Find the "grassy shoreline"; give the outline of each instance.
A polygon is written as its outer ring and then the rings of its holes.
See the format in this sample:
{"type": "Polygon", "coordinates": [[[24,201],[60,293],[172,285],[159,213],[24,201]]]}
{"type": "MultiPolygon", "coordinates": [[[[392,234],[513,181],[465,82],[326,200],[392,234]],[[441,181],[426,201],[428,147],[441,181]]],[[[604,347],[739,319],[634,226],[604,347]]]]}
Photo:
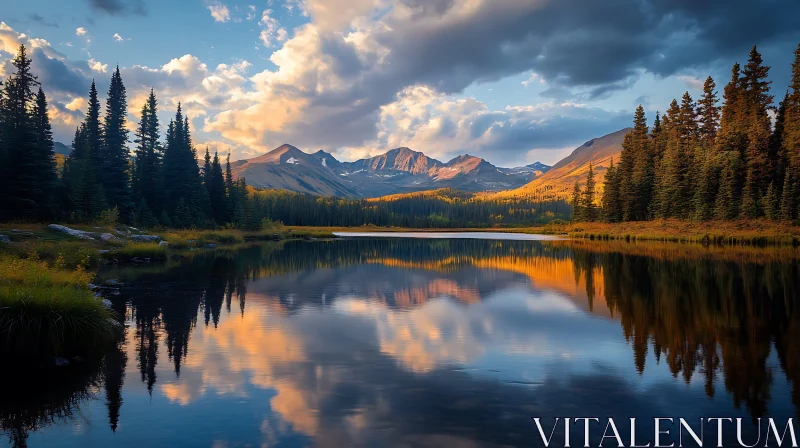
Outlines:
{"type": "Polygon", "coordinates": [[[234,230],[169,230],[146,232],[131,227],[72,225],[68,229],[91,233],[87,234],[71,234],[50,229],[45,224],[0,223],[0,234],[8,238],[11,242],[0,242],[0,356],[28,360],[35,363],[56,356],[60,357],[87,356],[97,351],[98,346],[112,340],[116,330],[115,316],[94,293],[89,286],[96,277],[95,269],[103,263],[147,263],[166,260],[171,256],[184,256],[190,251],[232,246],[252,241],[323,238],[334,238],[332,233],[310,229],[289,229],[277,227],[257,232],[234,230]]]}

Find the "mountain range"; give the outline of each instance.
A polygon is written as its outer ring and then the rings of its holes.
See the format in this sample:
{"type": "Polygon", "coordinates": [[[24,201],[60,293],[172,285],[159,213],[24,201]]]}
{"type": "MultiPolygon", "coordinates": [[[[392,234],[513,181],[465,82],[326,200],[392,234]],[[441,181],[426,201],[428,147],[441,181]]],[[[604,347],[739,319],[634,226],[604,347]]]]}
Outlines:
{"type": "MultiPolygon", "coordinates": [[[[551,167],[539,162],[512,168],[498,167],[481,158],[465,154],[444,163],[406,147],[397,148],[380,155],[351,162],[338,161],[331,153],[320,150],[311,155],[287,143],[258,157],[231,162],[233,178],[245,177],[249,185],[271,189],[282,189],[322,196],[335,196],[353,198],[367,198],[445,188],[450,188],[472,193],[485,192],[484,197],[493,198],[531,196],[543,199],[564,199],[569,197],[576,181],[584,183],[590,162],[593,166],[598,192],[602,192],[604,174],[611,160],[619,160],[624,137],[631,129],[627,128],[588,141],[551,167]]],[[[54,152],[61,163],[71,149],[66,145],[55,141],[54,152]]]]}
{"type": "Polygon", "coordinates": [[[530,165],[512,168],[500,168],[481,158],[466,154],[457,157],[445,163],[405,147],[397,148],[380,155],[351,162],[339,161],[331,154],[322,150],[309,154],[289,144],[285,144],[256,158],[232,162],[232,171],[235,178],[245,177],[248,184],[261,188],[282,189],[323,196],[360,197],[372,197],[442,188],[451,188],[468,192],[501,191],[521,187],[547,172],[550,167],[538,162],[530,165]]]}

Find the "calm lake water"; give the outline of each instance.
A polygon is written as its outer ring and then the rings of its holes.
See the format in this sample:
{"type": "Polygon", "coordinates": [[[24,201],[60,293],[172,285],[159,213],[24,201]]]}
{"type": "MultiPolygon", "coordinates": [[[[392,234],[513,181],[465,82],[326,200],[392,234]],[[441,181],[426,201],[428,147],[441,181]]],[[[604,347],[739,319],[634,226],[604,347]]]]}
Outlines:
{"type": "MultiPolygon", "coordinates": [[[[125,326],[125,337],[98,362],[89,362],[49,376],[5,382],[0,390],[0,444],[39,447],[191,447],[510,446],[543,446],[531,417],[601,417],[627,422],[629,417],[745,418],[745,434],[755,440],[756,418],[769,416],[783,421],[796,416],[800,402],[800,270],[794,250],[718,250],[678,246],[559,241],[470,239],[447,233],[447,239],[370,237],[260,244],[234,250],[200,252],[162,264],[102,269],[101,276],[125,281],[122,295],[111,298],[125,326]]],[[[653,438],[643,421],[644,441],[653,438]]],[[[582,432],[575,432],[572,441],[583,442],[582,432]]]]}

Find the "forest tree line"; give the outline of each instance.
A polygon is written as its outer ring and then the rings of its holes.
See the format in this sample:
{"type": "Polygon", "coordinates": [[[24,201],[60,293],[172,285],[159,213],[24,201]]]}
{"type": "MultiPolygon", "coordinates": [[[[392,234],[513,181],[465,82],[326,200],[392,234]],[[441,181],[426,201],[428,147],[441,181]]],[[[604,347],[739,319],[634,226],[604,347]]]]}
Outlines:
{"type": "Polygon", "coordinates": [[[188,118],[184,116],[179,103],[175,116],[167,125],[165,142],[161,140],[157,98],[152,90],[141,111],[141,118],[132,137],[135,147],[133,158],[128,145],[131,139],[127,126],[127,105],[126,90],[118,68],[113,72],[103,112],[94,80],[89,91],[88,108],[84,120],[76,129],[71,152],[60,169],[56,166],[52,130],[48,116],[46,96],[36,76],[32,74],[31,61],[23,45],[11,64],[15,70],[2,84],[0,91],[0,192],[0,220],[19,220],[40,221],[54,219],[76,222],[117,221],[145,226],[204,227],[243,225],[247,222],[247,191],[244,180],[233,181],[228,160],[224,172],[217,153],[212,159],[207,149],[201,169],[191,137],[188,118]]]}
{"type": "Polygon", "coordinates": [[[325,198],[284,191],[260,191],[247,186],[244,178],[233,180],[229,157],[223,164],[218,154],[207,151],[201,161],[191,136],[188,118],[183,113],[179,102],[174,118],[167,125],[165,139],[161,137],[162,127],[158,117],[158,101],[153,90],[143,106],[133,135],[129,135],[126,119],[127,103],[126,90],[118,68],[113,72],[103,111],[95,83],[91,84],[84,121],[76,129],[71,152],[60,170],[54,160],[52,131],[49,120],[45,93],[31,70],[31,61],[22,45],[13,63],[15,71],[3,84],[0,99],[0,190],[6,193],[0,197],[0,220],[18,219],[36,221],[55,219],[74,222],[119,221],[144,227],[202,228],[226,226],[258,230],[268,221],[279,221],[289,225],[320,225],[351,226],[369,224],[385,226],[430,227],[486,227],[496,225],[528,225],[569,218],[570,206],[563,202],[540,203],[528,200],[483,201],[461,192],[439,191],[388,198],[384,200],[325,198]],[[132,141],[135,145],[132,156],[128,144],[132,141]]]}
{"type": "Polygon", "coordinates": [[[657,113],[652,128],[648,127],[643,106],[639,106],[635,112],[633,130],[625,136],[620,157],[616,165],[612,162],[605,175],[603,192],[598,208],[593,173],[590,166],[585,189],[576,183],[572,197],[575,219],[581,221],[603,220],[613,222],[674,218],[703,221],[764,218],[789,222],[797,220],[800,199],[800,44],[792,66],[791,84],[782,101],[775,108],[768,78],[770,67],[765,66],[755,45],[744,68],[734,63],[730,80],[723,90],[723,103],[720,108],[715,82],[709,75],[704,84],[703,96],[696,103],[687,91],[680,102],[673,100],[663,117],[657,113]]]}

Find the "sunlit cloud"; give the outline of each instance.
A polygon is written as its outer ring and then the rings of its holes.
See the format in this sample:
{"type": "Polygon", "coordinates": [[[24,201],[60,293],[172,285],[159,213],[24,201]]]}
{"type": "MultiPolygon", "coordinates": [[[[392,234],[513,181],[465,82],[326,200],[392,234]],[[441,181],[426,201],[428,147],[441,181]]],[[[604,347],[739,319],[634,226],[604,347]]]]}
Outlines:
{"type": "Polygon", "coordinates": [[[225,4],[218,1],[212,1],[207,5],[207,9],[208,9],[213,19],[217,22],[226,22],[230,20],[231,16],[229,8],[225,4]]]}

